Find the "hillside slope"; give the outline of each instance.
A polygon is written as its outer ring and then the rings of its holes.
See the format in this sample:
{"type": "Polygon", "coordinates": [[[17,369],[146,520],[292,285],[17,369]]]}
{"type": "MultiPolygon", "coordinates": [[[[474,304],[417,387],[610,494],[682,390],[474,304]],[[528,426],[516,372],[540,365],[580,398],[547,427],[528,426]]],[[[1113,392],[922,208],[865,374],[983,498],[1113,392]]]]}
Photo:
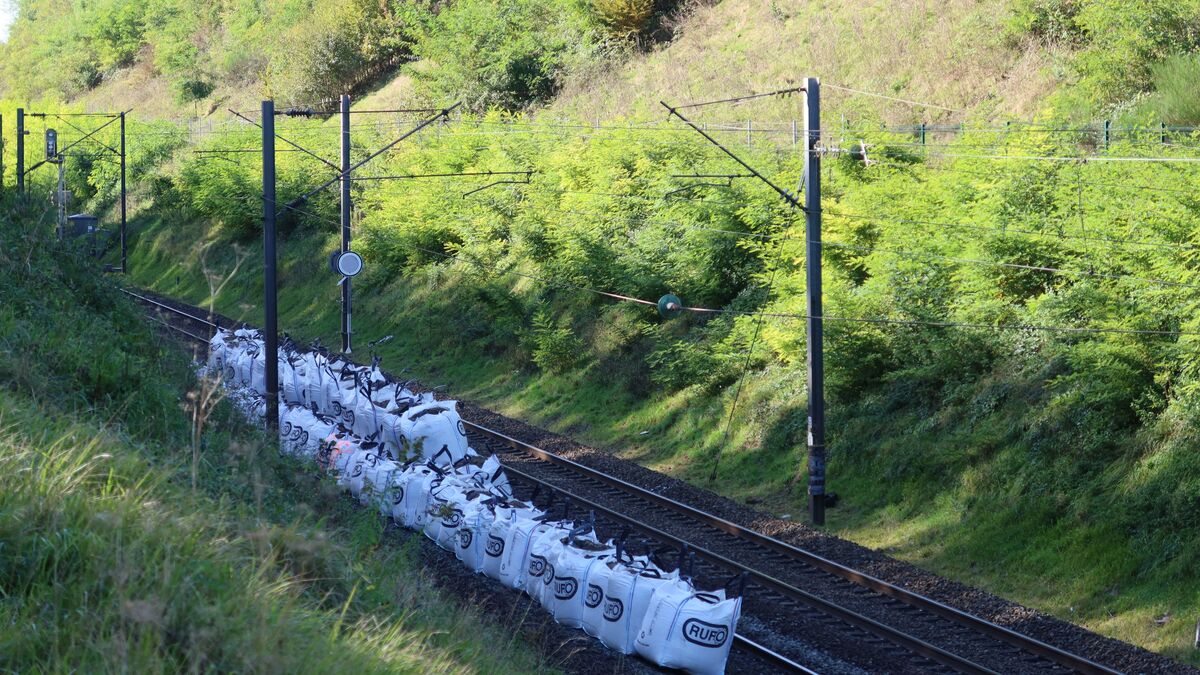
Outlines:
{"type": "MultiPolygon", "coordinates": [[[[698,8],[683,21],[677,40],[632,57],[619,68],[600,68],[569,81],[548,112],[590,121],[630,116],[655,118],[664,114],[658,100],[678,103],[709,98],[721,93],[770,91],[813,75],[824,81],[945,106],[961,112],[863,99],[841,91],[826,89],[826,112],[856,119],[876,117],[891,124],[941,120],[1031,118],[1063,78],[1053,66],[1066,56],[1031,39],[1017,40],[1007,33],[1013,10],[1008,2],[976,2],[971,0],[893,2],[830,0],[822,2],[766,2],[758,0],[728,0],[698,8]]],[[[799,102],[792,100],[704,112],[720,121],[744,119],[785,120],[799,118],[799,102]]]]}
{"type": "MultiPolygon", "coordinates": [[[[489,181],[471,178],[363,182],[355,187],[355,241],[368,266],[356,283],[358,343],[393,333],[382,353],[393,365],[509,413],[793,518],[804,512],[804,224],[766,186],[745,179],[698,187],[680,174],[739,171],[729,159],[655,108],[658,98],[683,102],[771,89],[808,74],[873,95],[826,88],[825,124],[867,142],[872,165],[832,154],[825,159],[825,296],[827,323],[831,487],[842,497],[829,526],[839,534],[1094,629],[1191,662],[1200,545],[1196,445],[1200,436],[1200,374],[1195,365],[1200,205],[1195,199],[1197,145],[1196,124],[1200,2],[1032,0],[937,5],[733,0],[695,8],[663,43],[646,30],[623,42],[599,31],[589,3],[462,0],[446,4],[415,39],[413,52],[425,56],[359,105],[464,101],[503,108],[434,126],[373,163],[377,175],[535,170],[529,182],[465,194],[489,181]],[[709,312],[672,321],[595,290],[653,301],[668,291],[709,312]],[[965,121],[967,130],[919,137],[879,130],[881,124],[965,121]]],[[[260,168],[252,152],[219,159],[194,155],[186,141],[155,147],[157,129],[145,128],[130,275],[138,283],[200,304],[210,299],[209,275],[243,266],[215,302],[227,315],[260,321],[260,168]]],[[[336,243],[337,201],[327,192],[282,220],[281,325],[299,337],[337,343],[337,280],[318,272],[336,243]]],[[[800,172],[794,148],[736,131],[721,136],[755,167],[791,186],[800,172]]],[[[700,121],[786,124],[797,116],[795,98],[695,110],[700,121]]],[[[300,153],[279,155],[280,202],[304,193],[327,168],[300,153]]],[[[337,155],[336,120],[280,120],[280,131],[329,158],[337,155]]],[[[420,117],[358,122],[353,149],[362,158],[420,117]]],[[[232,126],[195,136],[199,149],[255,148],[257,129],[232,126]]],[[[73,179],[95,185],[112,182],[97,165],[73,179]]],[[[111,192],[96,194],[98,208],[111,204],[111,192]]]]}

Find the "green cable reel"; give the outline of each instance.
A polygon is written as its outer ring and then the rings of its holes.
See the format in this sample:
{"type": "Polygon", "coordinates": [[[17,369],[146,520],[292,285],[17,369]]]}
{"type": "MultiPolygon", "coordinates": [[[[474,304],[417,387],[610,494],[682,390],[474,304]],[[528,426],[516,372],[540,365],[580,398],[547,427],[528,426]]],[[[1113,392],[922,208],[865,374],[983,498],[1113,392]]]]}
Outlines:
{"type": "Polygon", "coordinates": [[[678,317],[682,312],[684,307],[682,301],[676,295],[670,294],[666,294],[661,297],[656,305],[660,316],[666,319],[670,319],[678,317]]]}

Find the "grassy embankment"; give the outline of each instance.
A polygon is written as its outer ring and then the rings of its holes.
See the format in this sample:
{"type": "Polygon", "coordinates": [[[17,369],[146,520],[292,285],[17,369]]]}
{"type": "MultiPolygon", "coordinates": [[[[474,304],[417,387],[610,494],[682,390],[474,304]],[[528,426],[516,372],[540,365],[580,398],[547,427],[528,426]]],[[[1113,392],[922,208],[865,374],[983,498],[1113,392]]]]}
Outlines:
{"type": "MultiPolygon", "coordinates": [[[[1192,659],[1197,518],[1194,514],[1196,395],[1192,340],[1057,337],[970,331],[830,330],[832,487],[844,496],[830,528],[848,537],[1066,618],[1185,660],[1192,659]]],[[[416,186],[365,190],[364,251],[379,253],[359,288],[358,342],[392,332],[400,339],[385,349],[387,363],[496,407],[702,483],[718,449],[726,453],[716,490],[738,497],[763,499],[775,511],[798,513],[804,406],[800,326],[768,324],[727,445],[721,434],[749,325],[689,324],[675,332],[636,312],[607,312],[600,303],[501,279],[402,250],[408,245],[465,254],[560,281],[650,294],[684,285],[684,296],[725,306],[798,312],[803,269],[795,259],[777,263],[784,275],[771,303],[756,298],[780,249],[730,246],[666,227],[669,220],[760,235],[781,231],[767,198],[739,186],[711,212],[639,210],[624,203],[536,197],[516,208],[515,189],[479,208],[416,186]],[[573,349],[584,356],[561,370],[537,354],[569,358],[573,349]],[[558,218],[553,208],[594,213],[558,218]]],[[[726,2],[698,10],[667,48],[633,56],[622,68],[601,57],[570,78],[550,113],[621,123],[627,115],[658,117],[657,100],[686,101],[773,87],[801,74],[967,110],[957,114],[827,90],[826,120],[998,122],[1028,114],[1051,127],[1110,117],[1120,126],[1188,123],[1187,92],[1195,90],[1195,3],[1115,3],[1098,0],[920,7],[726,2]]],[[[830,242],[878,250],[863,256],[829,250],[829,312],[991,322],[1195,329],[1190,257],[1066,239],[1046,245],[1045,234],[1155,240],[1176,247],[1194,243],[1196,205],[1181,193],[1112,190],[1112,183],[1187,189],[1187,170],[931,162],[931,169],[857,171],[835,166],[827,218],[830,242]],[[927,254],[1067,268],[1063,277],[915,261],[887,252],[916,248],[927,254]],[[902,217],[1040,234],[1037,244],[899,221],[902,217]],[[1170,279],[1174,290],[1121,281],[1087,281],[1095,272],[1170,279]],[[832,216],[833,204],[853,216],[892,214],[872,224],[832,216]]],[[[486,2],[462,1],[415,44],[427,61],[412,68],[414,94],[440,103],[461,92],[474,101],[546,100],[546,81],[589,50],[587,39],[545,55],[519,21],[498,30],[486,2]],[[489,55],[487,77],[473,78],[478,54],[489,55]]],[[[144,214],[132,267],[135,281],[199,302],[208,294],[194,243],[214,236],[213,269],[231,268],[233,240],[254,241],[254,162],[227,173],[195,171],[178,186],[210,190],[192,206],[211,207],[202,218],[165,209],[144,214]]],[[[563,138],[560,146],[512,143],[489,157],[451,146],[443,161],[416,153],[395,163],[398,169],[526,166],[545,155],[543,188],[566,187],[658,198],[670,187],[661,174],[718,167],[706,155],[659,146],[594,153],[563,138]]],[[[336,290],[322,270],[332,241],[319,221],[302,224],[285,240],[283,323],[294,334],[336,342],[336,290]]],[[[1048,138],[980,133],[942,150],[964,154],[1091,153],[1095,137],[1048,138]]],[[[258,320],[257,246],[251,242],[245,273],[216,302],[225,313],[258,320]]],[[[795,99],[738,109],[732,115],[784,121],[795,116],[795,99]]],[[[906,163],[904,139],[880,137],[879,146],[895,143],[884,159],[906,163]]],[[[1143,139],[1112,153],[1168,153],[1143,139]]],[[[280,176],[291,188],[310,170],[293,163],[280,176]]],[[[730,112],[716,112],[700,121],[730,121],[730,112]]]]}
{"type": "Polygon", "coordinates": [[[424,577],[416,557],[416,539],[398,547],[375,513],[354,507],[312,469],[278,457],[259,434],[242,426],[223,402],[211,410],[195,465],[189,446],[189,408],[199,391],[177,346],[158,337],[137,311],[90,265],[73,262],[76,252],[30,232],[28,208],[15,219],[7,205],[0,219],[0,266],[7,281],[0,293],[0,531],[0,667],[14,672],[81,668],[143,672],[206,670],[294,672],[534,672],[546,668],[503,628],[480,617],[424,577]]]}

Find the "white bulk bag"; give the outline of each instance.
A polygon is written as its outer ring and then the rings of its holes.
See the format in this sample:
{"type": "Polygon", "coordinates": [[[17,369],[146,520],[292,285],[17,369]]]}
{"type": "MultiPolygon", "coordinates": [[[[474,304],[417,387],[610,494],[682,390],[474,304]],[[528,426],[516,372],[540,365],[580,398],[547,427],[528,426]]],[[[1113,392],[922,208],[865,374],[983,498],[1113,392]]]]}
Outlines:
{"type": "Polygon", "coordinates": [[[540,516],[536,518],[517,518],[509,529],[503,549],[498,578],[502,585],[511,588],[520,588],[524,586],[529,564],[529,552],[535,538],[554,528],[556,524],[544,522],[540,516]]]}
{"type": "Polygon", "coordinates": [[[366,396],[362,394],[354,405],[354,420],[351,426],[354,433],[364,438],[373,438],[381,442],[383,442],[382,425],[387,412],[376,405],[366,396]]]}
{"type": "Polygon", "coordinates": [[[323,450],[318,458],[318,464],[328,472],[336,476],[346,471],[348,462],[353,454],[359,450],[358,440],[339,426],[337,430],[327,436],[323,450]]]}
{"type": "Polygon", "coordinates": [[[396,459],[402,461],[416,459],[409,456],[407,449],[408,445],[402,433],[400,415],[385,412],[380,415],[379,422],[380,433],[379,440],[396,459]]]}
{"type": "Polygon", "coordinates": [[[659,587],[650,602],[635,643],[636,651],[645,658],[663,667],[684,669],[697,675],[719,675],[724,672],[741,606],[741,597],[726,600],[723,592],[711,593],[698,592],[685,580],[680,579],[659,587]]]}
{"type": "Polygon", "coordinates": [[[334,433],[337,429],[336,420],[308,411],[307,417],[302,418],[306,424],[302,438],[297,443],[294,450],[296,455],[309,459],[317,459],[324,440],[334,433]]]}
{"type": "Polygon", "coordinates": [[[209,342],[209,352],[207,362],[208,368],[211,373],[221,373],[224,367],[226,357],[230,350],[232,338],[231,334],[223,328],[218,327],[209,342]]]}
{"type": "Polygon", "coordinates": [[[307,406],[304,388],[305,380],[303,373],[302,358],[295,354],[288,354],[280,360],[278,372],[280,394],[285,402],[307,406]]]}
{"type": "Polygon", "coordinates": [[[586,608],[587,583],[593,569],[606,567],[605,563],[613,558],[615,550],[611,545],[598,543],[594,538],[573,538],[569,539],[553,562],[554,576],[545,603],[558,623],[575,628],[582,628],[586,608]]]}
{"type": "Polygon", "coordinates": [[[604,620],[598,636],[604,645],[623,654],[632,654],[635,650],[635,643],[643,617],[656,590],[665,585],[674,583],[678,578],[678,572],[665,573],[654,566],[650,565],[643,568],[628,566],[618,566],[609,576],[604,599],[602,616],[604,620]]]}
{"type": "Polygon", "coordinates": [[[402,434],[409,444],[409,450],[413,453],[419,447],[421,458],[432,459],[443,449],[447,450],[446,454],[438,458],[439,463],[453,464],[467,456],[468,446],[464,427],[457,413],[455,401],[440,401],[415,406],[404,412],[401,418],[401,428],[402,434]]]}
{"type": "Polygon", "coordinates": [[[364,480],[362,492],[359,496],[360,503],[365,504],[374,503],[384,515],[390,515],[390,504],[385,509],[382,500],[386,499],[391,479],[400,469],[400,465],[384,457],[372,467],[367,467],[364,472],[364,480]]]}
{"type": "Polygon", "coordinates": [[[414,469],[408,472],[408,479],[404,483],[404,502],[398,514],[397,509],[393,509],[393,517],[405,527],[412,529],[422,529],[429,519],[427,507],[431,490],[440,484],[443,479],[442,474],[430,467],[423,465],[416,465],[414,469]]]}
{"type": "Polygon", "coordinates": [[[424,534],[445,550],[453,550],[455,535],[465,516],[464,508],[468,500],[460,486],[450,481],[443,482],[430,490],[427,510],[430,516],[423,527],[424,534]]]}
{"type": "Polygon", "coordinates": [[[552,597],[551,585],[554,577],[554,562],[565,545],[565,540],[571,529],[571,523],[555,523],[552,528],[542,533],[532,540],[529,550],[524,592],[540,604],[547,605],[548,597],[552,597]]]}
{"type": "MultiPolygon", "coordinates": [[[[621,560],[621,553],[619,548],[616,557],[594,566],[589,569],[583,591],[583,610],[579,620],[579,627],[592,637],[598,637],[604,622],[604,600],[609,578],[613,572],[630,564],[634,561],[621,560]]],[[[645,567],[644,560],[640,566],[645,567]]]]}
{"type": "Polygon", "coordinates": [[[489,506],[482,502],[469,502],[464,511],[464,518],[457,531],[457,545],[455,549],[456,556],[465,567],[476,573],[481,572],[484,563],[487,558],[486,551],[487,540],[495,514],[489,506]]]}
{"type": "Polygon", "coordinates": [[[299,453],[298,449],[307,443],[306,428],[311,422],[311,414],[305,408],[295,405],[280,405],[279,426],[280,451],[285,454],[294,455],[299,453]]]}
{"type": "Polygon", "coordinates": [[[378,448],[375,443],[365,442],[359,446],[359,450],[351,456],[347,464],[347,470],[337,477],[337,486],[349,491],[354,497],[360,497],[365,486],[366,472],[378,465],[381,459],[378,453],[378,448]]]}
{"type": "Polygon", "coordinates": [[[501,462],[496,456],[492,455],[486,459],[481,467],[463,467],[470,472],[471,479],[477,484],[490,491],[497,496],[506,499],[512,499],[512,489],[507,478],[503,473],[501,462]]]}
{"type": "Polygon", "coordinates": [[[542,515],[540,510],[517,503],[517,504],[498,507],[495,512],[495,517],[489,528],[484,546],[485,558],[480,571],[492,579],[499,580],[502,561],[511,528],[519,520],[531,520],[542,515]]]}
{"type": "Polygon", "coordinates": [[[232,381],[236,386],[243,387],[250,387],[252,382],[253,370],[253,364],[259,351],[244,348],[238,352],[233,364],[233,377],[232,381]]]}

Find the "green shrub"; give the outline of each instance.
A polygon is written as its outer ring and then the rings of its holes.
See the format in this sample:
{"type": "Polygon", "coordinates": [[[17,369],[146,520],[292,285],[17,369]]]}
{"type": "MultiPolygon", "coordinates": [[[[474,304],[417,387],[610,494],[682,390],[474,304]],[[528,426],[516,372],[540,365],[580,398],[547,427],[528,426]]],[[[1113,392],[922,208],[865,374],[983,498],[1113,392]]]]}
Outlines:
{"type": "Polygon", "coordinates": [[[531,345],[532,362],[540,369],[549,373],[563,373],[576,367],[586,359],[583,343],[569,327],[559,326],[547,311],[541,310],[534,315],[528,340],[531,345]]]}
{"type": "Polygon", "coordinates": [[[625,37],[639,34],[646,28],[653,15],[656,4],[654,0],[591,0],[592,8],[600,19],[611,32],[621,37],[625,37]]]}
{"type": "Polygon", "coordinates": [[[468,109],[479,111],[491,109],[517,110],[548,100],[558,89],[566,72],[590,58],[598,50],[598,41],[586,15],[570,0],[459,0],[441,11],[419,39],[414,49],[416,55],[432,64],[415,72],[426,98],[442,104],[461,100],[468,109]]]}

